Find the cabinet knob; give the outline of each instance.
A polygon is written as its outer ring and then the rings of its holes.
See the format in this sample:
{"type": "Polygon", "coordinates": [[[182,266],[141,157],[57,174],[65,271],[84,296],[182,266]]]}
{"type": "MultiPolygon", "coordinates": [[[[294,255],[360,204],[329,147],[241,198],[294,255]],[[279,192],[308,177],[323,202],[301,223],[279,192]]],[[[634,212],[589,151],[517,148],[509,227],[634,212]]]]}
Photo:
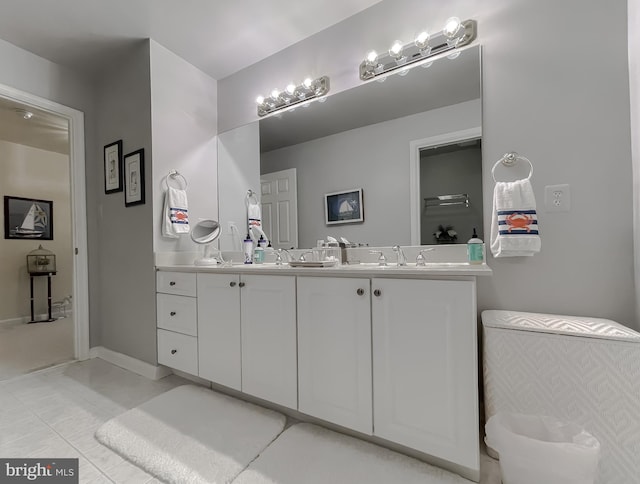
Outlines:
{"type": "Polygon", "coordinates": [[[380,297],[382,293],[380,289],[375,289],[373,292],[376,297],[380,297]]]}
{"type": "Polygon", "coordinates": [[[365,292],[363,288],[358,288],[356,292],[358,293],[356,294],[360,296],[364,295],[365,292]]]}
{"type": "Polygon", "coordinates": [[[169,285],[171,286],[175,286],[176,284],[176,282],[174,281],[170,281],[169,285]]]}
{"type": "Polygon", "coordinates": [[[230,287],[234,287],[236,286],[236,282],[230,282],[230,287]]]}
{"type": "Polygon", "coordinates": [[[177,351],[176,349],[172,349],[171,352],[172,355],[178,352],[177,351]]]}
{"type": "Polygon", "coordinates": [[[175,316],[176,314],[176,312],[175,311],[171,311],[170,314],[170,316],[175,316]]]}
{"type": "Polygon", "coordinates": [[[244,282],[240,282],[239,285],[239,287],[244,287],[245,285],[245,283],[244,282]]]}

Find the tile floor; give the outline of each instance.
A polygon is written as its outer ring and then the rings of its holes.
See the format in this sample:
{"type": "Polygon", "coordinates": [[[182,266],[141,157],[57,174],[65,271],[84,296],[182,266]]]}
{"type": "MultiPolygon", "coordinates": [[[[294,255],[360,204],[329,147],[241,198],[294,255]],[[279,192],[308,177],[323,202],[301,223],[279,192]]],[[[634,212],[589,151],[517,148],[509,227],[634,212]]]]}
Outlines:
{"type": "MultiPolygon", "coordinates": [[[[79,458],[80,484],[100,483],[147,484],[158,484],[157,480],[96,441],[93,435],[97,428],[106,421],[176,386],[190,382],[172,374],[155,382],[96,358],[88,361],[68,363],[0,382],[0,457],[79,458]]],[[[500,484],[499,471],[496,462],[482,454],[482,484],[500,484]]]]}

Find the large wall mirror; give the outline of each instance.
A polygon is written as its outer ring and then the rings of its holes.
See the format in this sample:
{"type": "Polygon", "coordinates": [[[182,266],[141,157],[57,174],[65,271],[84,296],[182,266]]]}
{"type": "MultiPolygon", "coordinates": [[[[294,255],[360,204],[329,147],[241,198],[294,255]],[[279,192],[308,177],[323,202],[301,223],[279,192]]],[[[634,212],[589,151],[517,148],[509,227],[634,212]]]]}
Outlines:
{"type": "Polygon", "coordinates": [[[226,215],[237,207],[248,187],[261,193],[263,223],[266,232],[279,246],[307,248],[330,236],[372,246],[449,243],[465,243],[475,228],[482,237],[481,80],[481,54],[479,45],[462,49],[456,58],[440,58],[428,67],[415,67],[405,75],[392,75],[383,82],[372,81],[327,97],[326,101],[262,119],[256,134],[255,124],[220,135],[223,157],[219,156],[219,182],[227,191],[238,183],[237,174],[250,172],[235,189],[237,201],[220,197],[220,221],[224,225],[228,217],[240,218],[242,214],[226,215]],[[361,188],[364,221],[327,224],[325,216],[326,193],[352,192],[361,188]],[[228,155],[232,144],[245,153],[249,144],[242,133],[249,134],[252,148],[259,144],[259,155],[236,157],[228,155]],[[457,237],[435,236],[440,227],[457,233],[457,237]],[[297,187],[297,195],[290,192],[297,187]]]}

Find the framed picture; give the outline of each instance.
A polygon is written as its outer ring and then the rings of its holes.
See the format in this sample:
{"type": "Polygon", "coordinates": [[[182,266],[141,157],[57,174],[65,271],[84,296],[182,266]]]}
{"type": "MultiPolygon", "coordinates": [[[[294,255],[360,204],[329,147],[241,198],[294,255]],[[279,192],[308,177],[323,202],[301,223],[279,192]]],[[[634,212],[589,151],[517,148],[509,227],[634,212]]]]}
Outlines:
{"type": "Polygon", "coordinates": [[[344,191],[325,194],[325,223],[328,225],[360,222],[364,222],[363,199],[363,189],[353,189],[344,191]]]}
{"type": "Polygon", "coordinates": [[[123,191],[123,176],[122,172],[123,168],[122,147],[122,140],[117,141],[104,146],[104,165],[105,187],[105,192],[106,194],[123,191]]]}
{"type": "Polygon", "coordinates": [[[144,149],[140,149],[124,156],[124,175],[125,197],[125,206],[130,206],[145,203],[145,191],[144,168],[144,149]]]}
{"type": "Polygon", "coordinates": [[[5,239],[30,239],[53,240],[53,201],[8,196],[4,196],[5,239]]]}

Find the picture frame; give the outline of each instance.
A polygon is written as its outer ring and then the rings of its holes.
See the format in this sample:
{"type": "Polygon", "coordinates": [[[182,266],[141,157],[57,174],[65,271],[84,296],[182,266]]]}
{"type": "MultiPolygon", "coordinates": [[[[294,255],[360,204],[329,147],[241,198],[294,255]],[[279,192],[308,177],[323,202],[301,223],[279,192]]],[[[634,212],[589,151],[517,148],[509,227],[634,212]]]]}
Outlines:
{"type": "Polygon", "coordinates": [[[330,225],[352,223],[359,223],[364,222],[363,189],[361,188],[339,191],[325,194],[325,224],[330,225]]]}
{"type": "Polygon", "coordinates": [[[108,194],[123,191],[123,165],[122,144],[122,140],[117,140],[115,142],[105,145],[103,150],[105,186],[105,194],[108,194]]]}
{"type": "Polygon", "coordinates": [[[145,203],[145,184],[144,161],[144,149],[139,149],[124,156],[124,174],[125,204],[126,207],[145,203]]]}
{"type": "Polygon", "coordinates": [[[4,219],[5,239],[49,240],[53,240],[53,201],[10,196],[4,196],[4,219]]]}

